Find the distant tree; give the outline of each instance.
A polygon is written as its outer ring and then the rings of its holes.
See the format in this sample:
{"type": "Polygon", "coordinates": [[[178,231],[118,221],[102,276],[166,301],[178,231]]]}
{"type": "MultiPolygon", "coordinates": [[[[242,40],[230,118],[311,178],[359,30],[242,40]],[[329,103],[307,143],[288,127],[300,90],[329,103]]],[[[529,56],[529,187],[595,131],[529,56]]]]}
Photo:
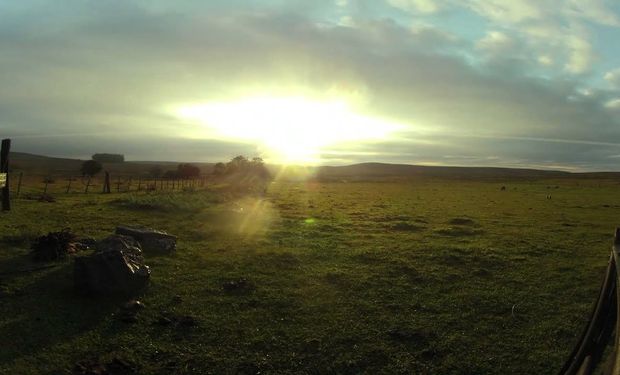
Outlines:
{"type": "Polygon", "coordinates": [[[150,178],[157,178],[161,177],[163,173],[163,168],[159,165],[158,165],[151,167],[148,172],[150,178]]]}
{"type": "Polygon", "coordinates": [[[220,162],[219,162],[215,164],[213,170],[213,174],[220,175],[224,174],[226,171],[226,166],[224,163],[220,162]]]}
{"type": "Polygon", "coordinates": [[[244,156],[243,155],[239,155],[231,159],[231,161],[227,163],[226,168],[226,173],[231,174],[229,173],[234,173],[246,169],[249,163],[248,159],[244,156]]]}
{"type": "Polygon", "coordinates": [[[188,163],[178,164],[177,173],[179,178],[192,178],[200,176],[200,170],[197,166],[188,163]]]}
{"type": "MultiPolygon", "coordinates": [[[[250,160],[242,154],[231,159],[225,166],[224,174],[235,174],[239,173],[247,175],[253,175],[261,178],[265,178],[269,179],[271,177],[269,172],[265,166],[264,161],[261,157],[255,157],[250,160]]],[[[221,171],[222,163],[218,163],[214,168],[214,173],[217,174],[221,171]]]]}
{"type": "Polygon", "coordinates": [[[124,155],[120,154],[99,153],[92,155],[92,159],[101,163],[120,163],[124,162],[124,155]]]}
{"type": "Polygon", "coordinates": [[[95,160],[88,160],[83,163],[80,170],[83,176],[93,176],[100,172],[103,168],[101,163],[95,160]]]}

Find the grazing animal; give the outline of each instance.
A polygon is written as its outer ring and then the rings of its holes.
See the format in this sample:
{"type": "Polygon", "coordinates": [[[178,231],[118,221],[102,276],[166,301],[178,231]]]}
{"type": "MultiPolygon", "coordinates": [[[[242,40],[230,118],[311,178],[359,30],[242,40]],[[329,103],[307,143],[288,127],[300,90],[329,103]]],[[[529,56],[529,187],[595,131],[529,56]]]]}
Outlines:
{"type": "Polygon", "coordinates": [[[550,200],[551,199],[551,195],[548,195],[547,194],[546,199],[550,200]]]}

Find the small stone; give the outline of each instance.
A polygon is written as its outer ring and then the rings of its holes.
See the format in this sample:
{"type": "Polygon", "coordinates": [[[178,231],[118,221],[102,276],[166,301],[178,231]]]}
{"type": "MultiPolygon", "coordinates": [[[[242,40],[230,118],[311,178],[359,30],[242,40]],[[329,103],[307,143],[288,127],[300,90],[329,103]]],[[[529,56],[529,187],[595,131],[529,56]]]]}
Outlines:
{"type": "Polygon", "coordinates": [[[160,316],[155,323],[159,325],[166,326],[170,325],[173,323],[172,319],[169,318],[165,316],[160,316]]]}
{"type": "Polygon", "coordinates": [[[240,278],[236,280],[231,280],[227,281],[222,284],[222,289],[227,292],[236,292],[241,291],[248,290],[252,289],[252,286],[250,282],[245,278],[240,278]]]}
{"type": "Polygon", "coordinates": [[[145,306],[141,301],[135,300],[131,300],[124,304],[123,309],[127,311],[137,311],[142,310],[146,307],[145,306]]]}
{"type": "Polygon", "coordinates": [[[194,317],[190,316],[182,316],[178,317],[178,325],[188,327],[193,327],[198,325],[198,323],[196,319],[194,317]]]}

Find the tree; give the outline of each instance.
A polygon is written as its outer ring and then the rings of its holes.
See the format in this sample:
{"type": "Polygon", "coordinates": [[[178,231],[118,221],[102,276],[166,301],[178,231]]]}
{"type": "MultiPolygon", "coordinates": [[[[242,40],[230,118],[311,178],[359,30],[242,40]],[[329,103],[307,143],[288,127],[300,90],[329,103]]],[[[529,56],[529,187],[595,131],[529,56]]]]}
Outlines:
{"type": "Polygon", "coordinates": [[[200,176],[200,169],[196,166],[188,163],[178,164],[177,173],[179,178],[192,178],[200,176]]]}
{"type": "Polygon", "coordinates": [[[215,164],[213,170],[213,174],[217,175],[221,175],[225,173],[226,171],[226,166],[224,163],[220,162],[219,162],[215,164]]]}
{"type": "Polygon", "coordinates": [[[101,171],[103,167],[101,163],[95,160],[88,160],[83,163],[80,170],[83,176],[89,176],[91,177],[95,175],[101,171]]]}
{"type": "Polygon", "coordinates": [[[249,162],[247,158],[246,157],[242,155],[237,155],[239,156],[234,157],[231,161],[227,163],[227,168],[226,173],[233,173],[244,170],[248,166],[249,162]]]}

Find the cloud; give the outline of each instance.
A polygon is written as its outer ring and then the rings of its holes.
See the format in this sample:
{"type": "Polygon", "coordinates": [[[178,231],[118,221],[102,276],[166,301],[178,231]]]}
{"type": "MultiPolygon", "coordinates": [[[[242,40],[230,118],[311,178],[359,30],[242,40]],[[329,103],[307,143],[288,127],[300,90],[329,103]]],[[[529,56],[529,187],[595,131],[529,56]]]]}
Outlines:
{"type": "Polygon", "coordinates": [[[390,5],[396,8],[409,12],[416,12],[428,14],[435,13],[441,9],[440,2],[436,0],[386,0],[390,5]]]}
{"type": "Polygon", "coordinates": [[[620,67],[609,71],[605,73],[604,78],[611,86],[612,87],[616,89],[620,89],[620,67]]]}
{"type": "Polygon", "coordinates": [[[494,56],[505,56],[509,54],[514,50],[515,46],[515,41],[504,33],[499,31],[489,31],[485,36],[476,43],[476,47],[481,50],[494,56]]]}
{"type": "Polygon", "coordinates": [[[606,108],[614,110],[620,110],[620,98],[615,98],[606,102],[604,105],[606,108]]]}
{"type": "MultiPolygon", "coordinates": [[[[597,56],[592,46],[593,39],[590,30],[595,25],[611,27],[620,27],[620,18],[604,0],[571,0],[567,1],[537,0],[475,0],[457,1],[450,0],[439,3],[434,1],[428,8],[431,14],[440,9],[455,11],[465,9],[487,20],[490,26],[484,41],[497,43],[502,41],[488,39],[495,33],[500,33],[511,40],[524,39],[527,48],[515,51],[520,59],[528,58],[531,62],[538,62],[542,67],[560,64],[564,66],[564,72],[575,75],[587,74],[591,71],[597,56]],[[528,52],[529,56],[523,55],[524,50],[528,52]]],[[[409,1],[401,0],[388,0],[389,3],[416,16],[424,13],[421,6],[409,1]]]]}

